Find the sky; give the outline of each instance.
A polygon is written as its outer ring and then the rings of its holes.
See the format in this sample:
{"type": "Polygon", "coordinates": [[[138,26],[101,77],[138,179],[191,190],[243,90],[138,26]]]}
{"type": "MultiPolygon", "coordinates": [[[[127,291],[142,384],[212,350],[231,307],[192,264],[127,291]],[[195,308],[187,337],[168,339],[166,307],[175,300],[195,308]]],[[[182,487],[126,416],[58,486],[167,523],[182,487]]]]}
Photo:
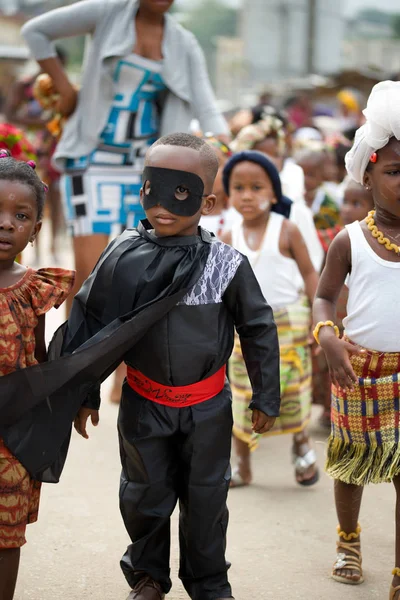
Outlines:
{"type": "MultiPolygon", "coordinates": [[[[379,2],[376,0],[341,0],[345,6],[345,14],[350,16],[364,8],[370,8],[383,10],[400,13],[400,0],[379,0],[379,2]]],[[[233,6],[240,6],[243,0],[222,0],[227,4],[233,6]]],[[[192,4],[194,0],[179,0],[183,4],[192,4]]],[[[201,2],[201,0],[196,1],[201,2]]]]}

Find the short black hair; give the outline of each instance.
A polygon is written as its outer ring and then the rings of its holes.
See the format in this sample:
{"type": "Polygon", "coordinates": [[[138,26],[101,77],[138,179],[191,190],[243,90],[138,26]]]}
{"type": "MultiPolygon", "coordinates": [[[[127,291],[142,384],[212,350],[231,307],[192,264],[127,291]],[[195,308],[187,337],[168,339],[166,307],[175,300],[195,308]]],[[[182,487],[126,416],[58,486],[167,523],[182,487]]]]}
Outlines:
{"type": "Polygon", "coordinates": [[[43,213],[45,198],[45,187],[43,183],[40,179],[35,170],[29,163],[22,161],[18,161],[10,156],[4,157],[0,157],[0,180],[5,180],[17,182],[28,186],[35,196],[38,210],[37,220],[41,220],[43,213]]]}
{"type": "Polygon", "coordinates": [[[150,148],[148,152],[150,153],[152,148],[159,146],[177,146],[192,149],[199,152],[201,161],[203,162],[209,181],[213,185],[219,166],[218,158],[213,148],[203,139],[199,137],[185,133],[178,133],[180,132],[166,135],[158,139],[150,148]]]}

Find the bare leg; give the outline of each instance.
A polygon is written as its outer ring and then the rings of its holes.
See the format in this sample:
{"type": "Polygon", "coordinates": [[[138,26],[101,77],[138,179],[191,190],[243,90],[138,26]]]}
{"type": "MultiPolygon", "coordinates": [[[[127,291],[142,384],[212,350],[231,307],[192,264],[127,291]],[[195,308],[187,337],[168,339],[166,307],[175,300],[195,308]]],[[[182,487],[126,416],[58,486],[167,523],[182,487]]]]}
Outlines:
{"type": "Polygon", "coordinates": [[[120,403],[121,395],[121,391],[124,379],[125,379],[127,372],[125,363],[121,363],[117,368],[114,373],[114,381],[113,386],[110,397],[110,401],[113,403],[118,404],[120,403]]]}
{"type": "MultiPolygon", "coordinates": [[[[395,560],[395,567],[400,568],[400,476],[394,478],[393,482],[396,490],[396,537],[395,560]]],[[[392,584],[394,588],[400,585],[400,577],[394,576],[392,584]]],[[[394,600],[400,600],[400,591],[394,596],[394,600]]]]}
{"type": "Polygon", "coordinates": [[[49,185],[48,200],[50,208],[51,230],[51,245],[50,250],[52,255],[56,257],[56,243],[59,235],[65,226],[63,214],[60,190],[58,181],[54,181],[49,185]]]}
{"type": "Polygon", "coordinates": [[[0,550],[0,600],[13,600],[18,573],[20,556],[20,548],[10,549],[0,550]]]}
{"type": "Polygon", "coordinates": [[[248,485],[252,482],[251,461],[251,453],[249,447],[247,443],[239,439],[234,436],[234,445],[236,453],[237,459],[237,468],[236,470],[242,483],[238,483],[235,485],[234,476],[231,482],[231,487],[237,487],[240,485],[248,485]]]}
{"type": "MultiPolygon", "coordinates": [[[[340,481],[336,480],[334,487],[336,508],[340,529],[348,534],[356,531],[358,523],[363,491],[363,487],[344,483],[340,481]]],[[[355,581],[360,580],[360,575],[357,571],[350,568],[344,568],[336,571],[336,575],[355,581]]],[[[346,543],[356,543],[360,541],[359,536],[346,543]]],[[[343,551],[344,555],[347,552],[343,551]]]]}
{"type": "Polygon", "coordinates": [[[66,302],[67,308],[67,313],[69,314],[72,304],[73,296],[77,293],[84,282],[87,279],[101,254],[106,247],[108,242],[108,236],[104,234],[95,234],[93,235],[73,237],[73,246],[75,262],[76,275],[75,284],[72,292],[69,296],[66,302]]]}

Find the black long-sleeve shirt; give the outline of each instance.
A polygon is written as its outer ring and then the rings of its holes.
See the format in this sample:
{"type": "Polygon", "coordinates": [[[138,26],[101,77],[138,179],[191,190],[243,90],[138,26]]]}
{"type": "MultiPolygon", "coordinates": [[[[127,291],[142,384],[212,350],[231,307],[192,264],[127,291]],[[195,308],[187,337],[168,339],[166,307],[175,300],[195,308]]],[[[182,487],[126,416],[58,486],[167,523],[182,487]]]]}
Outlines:
{"type": "MultiPolygon", "coordinates": [[[[200,243],[210,246],[205,266],[197,282],[179,303],[152,326],[124,357],[125,362],[153,380],[164,385],[179,386],[192,384],[211,376],[227,363],[233,348],[235,327],[239,335],[246,365],[253,389],[251,408],[256,408],[271,416],[278,416],[280,403],[279,360],[278,338],[271,308],[266,302],[247,258],[229,246],[218,241],[202,229],[200,236],[181,238],[158,238],[141,226],[138,231],[146,243],[125,254],[116,262],[111,248],[102,265],[102,277],[109,271],[105,278],[110,283],[107,300],[100,302],[93,293],[82,300],[78,295],[70,317],[71,323],[80,321],[84,313],[84,336],[80,335],[68,344],[68,353],[114,319],[137,306],[138,291],[154,285],[153,278],[157,278],[164,284],[170,280],[172,274],[160,272],[159,264],[160,254],[164,260],[169,253],[190,249],[200,243]]],[[[99,389],[94,389],[84,404],[97,409],[100,403],[99,389]]],[[[95,271],[89,289],[100,288],[95,271]]],[[[181,264],[178,260],[173,269],[180,268],[181,264]]],[[[155,285],[154,294],[160,289],[155,285]]]]}

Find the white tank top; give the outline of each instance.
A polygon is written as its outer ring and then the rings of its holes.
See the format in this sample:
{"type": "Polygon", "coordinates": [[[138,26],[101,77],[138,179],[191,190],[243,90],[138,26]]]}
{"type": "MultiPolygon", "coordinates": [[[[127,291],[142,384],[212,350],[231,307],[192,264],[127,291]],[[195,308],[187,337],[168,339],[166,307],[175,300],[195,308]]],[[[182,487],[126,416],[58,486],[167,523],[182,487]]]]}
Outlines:
{"type": "Polygon", "coordinates": [[[383,259],[376,254],[368,243],[361,228],[360,223],[357,221],[346,227],[351,243],[351,272],[346,282],[349,289],[349,294],[347,306],[347,316],[343,321],[346,335],[353,341],[363,347],[381,352],[400,352],[400,338],[398,330],[398,325],[400,321],[400,303],[397,298],[400,287],[400,262],[391,262],[383,259]]]}
{"type": "Polygon", "coordinates": [[[273,310],[289,305],[297,301],[299,297],[299,292],[297,274],[297,265],[294,259],[282,255],[279,249],[279,241],[284,217],[271,211],[261,246],[258,251],[254,251],[249,248],[245,240],[242,223],[235,223],[232,228],[232,246],[247,257],[252,267],[265,298],[273,310]]]}

